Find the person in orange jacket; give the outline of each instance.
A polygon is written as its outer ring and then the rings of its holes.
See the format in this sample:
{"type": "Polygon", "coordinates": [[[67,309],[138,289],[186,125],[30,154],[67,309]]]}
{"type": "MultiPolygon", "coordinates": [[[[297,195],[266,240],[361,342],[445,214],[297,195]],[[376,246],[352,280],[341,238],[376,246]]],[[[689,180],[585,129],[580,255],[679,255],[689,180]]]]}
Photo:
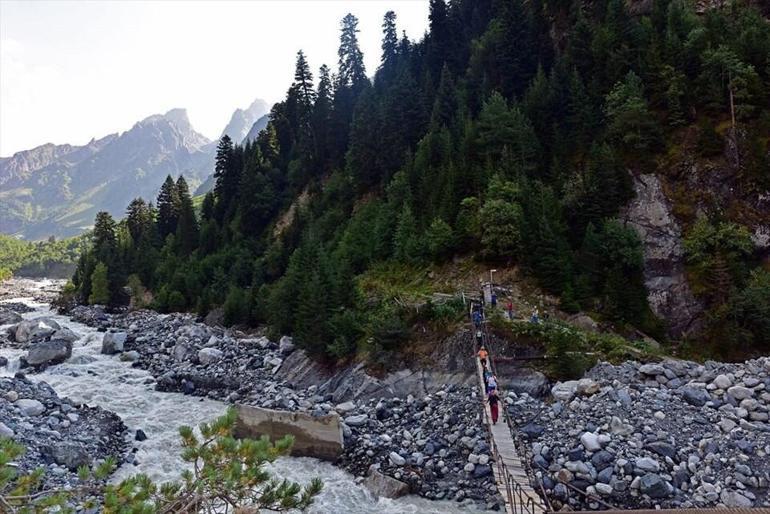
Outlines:
{"type": "Polygon", "coordinates": [[[488,353],[483,344],[477,354],[481,362],[483,368],[485,368],[487,363],[488,353]]]}

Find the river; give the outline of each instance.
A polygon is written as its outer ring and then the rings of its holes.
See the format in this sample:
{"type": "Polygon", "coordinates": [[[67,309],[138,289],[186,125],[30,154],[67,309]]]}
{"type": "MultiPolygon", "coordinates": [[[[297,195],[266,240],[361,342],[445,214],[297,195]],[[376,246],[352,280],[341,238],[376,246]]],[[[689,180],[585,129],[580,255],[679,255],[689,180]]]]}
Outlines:
{"type": "MultiPolygon", "coordinates": [[[[146,371],[134,368],[114,356],[101,355],[102,332],[55,313],[48,304],[36,302],[30,297],[7,298],[1,302],[20,302],[32,307],[34,311],[24,314],[23,318],[50,317],[81,336],[74,344],[72,357],[64,363],[50,367],[41,373],[28,375],[31,380],[48,382],[61,397],[68,397],[74,401],[100,407],[118,414],[127,426],[133,447],[137,448],[135,464],[124,464],[115,472],[114,481],[138,473],[144,473],[156,481],[165,481],[177,478],[186,465],[179,456],[181,449],[178,436],[178,427],[182,425],[196,426],[201,423],[210,421],[224,413],[227,405],[222,402],[174,393],[154,391],[154,378],[146,371]],[[132,441],[136,429],[142,429],[149,438],[142,442],[132,441]]],[[[375,497],[355,481],[355,477],[331,464],[310,458],[281,458],[270,467],[277,475],[304,484],[314,477],[321,477],[325,487],[309,512],[318,513],[343,512],[347,513],[398,514],[402,513],[441,514],[479,511],[473,506],[444,501],[431,501],[414,496],[393,500],[375,497]]],[[[10,362],[7,368],[0,368],[0,376],[13,374],[23,350],[0,348],[0,355],[8,358],[10,362]]],[[[41,280],[34,283],[38,288],[51,287],[52,281],[41,280]]]]}

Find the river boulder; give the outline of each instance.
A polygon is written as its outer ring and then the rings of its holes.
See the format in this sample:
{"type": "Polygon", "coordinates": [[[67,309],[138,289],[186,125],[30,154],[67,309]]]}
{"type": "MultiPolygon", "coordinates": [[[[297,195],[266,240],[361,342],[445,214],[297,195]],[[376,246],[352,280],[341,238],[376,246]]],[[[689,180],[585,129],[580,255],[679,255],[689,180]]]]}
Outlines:
{"type": "Polygon", "coordinates": [[[67,327],[62,327],[54,332],[51,336],[51,339],[64,340],[68,341],[73,342],[77,341],[80,337],[80,336],[67,327]]]}
{"type": "Polygon", "coordinates": [[[60,363],[69,358],[72,354],[73,345],[72,341],[66,340],[55,339],[48,341],[39,341],[29,348],[26,358],[27,363],[32,366],[41,367],[60,363]]]}
{"type": "Polygon", "coordinates": [[[48,446],[44,452],[48,457],[58,464],[67,467],[70,471],[75,471],[82,466],[88,466],[91,462],[91,458],[85,447],[79,443],[71,441],[67,441],[48,446]]]}
{"type": "Polygon", "coordinates": [[[14,404],[21,412],[25,416],[38,416],[44,413],[46,409],[44,405],[40,401],[33,399],[23,398],[17,400],[14,404]]]}
{"type": "Polygon", "coordinates": [[[57,322],[49,318],[43,317],[29,320],[23,320],[15,326],[14,335],[15,341],[21,343],[33,342],[39,340],[45,339],[61,328],[57,322]]]}
{"type": "Polygon", "coordinates": [[[103,354],[110,355],[124,351],[124,347],[127,337],[127,332],[107,332],[104,336],[102,343],[101,353],[103,354]]]}
{"type": "Polygon", "coordinates": [[[364,481],[363,484],[371,493],[378,497],[382,497],[394,499],[399,498],[409,493],[409,485],[404,482],[380,473],[375,465],[371,465],[369,470],[369,474],[364,481]]]}
{"type": "Polygon", "coordinates": [[[208,365],[217,362],[222,359],[224,354],[221,350],[214,348],[207,347],[200,350],[197,355],[199,360],[200,364],[204,365],[208,365]]]}

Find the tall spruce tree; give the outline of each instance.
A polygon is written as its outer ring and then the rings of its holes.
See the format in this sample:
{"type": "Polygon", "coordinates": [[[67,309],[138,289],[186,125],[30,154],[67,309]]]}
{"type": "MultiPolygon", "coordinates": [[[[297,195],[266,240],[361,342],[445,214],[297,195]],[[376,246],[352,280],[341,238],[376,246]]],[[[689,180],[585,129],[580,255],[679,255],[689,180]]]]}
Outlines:
{"type": "Polygon", "coordinates": [[[296,100],[296,110],[298,137],[307,137],[311,122],[313,107],[317,95],[313,85],[313,76],[302,49],[297,54],[295,69],[294,81],[291,87],[290,93],[296,100]]]}
{"type": "Polygon", "coordinates": [[[198,222],[192,200],[186,180],[180,175],[176,183],[176,187],[178,200],[178,218],[176,236],[176,243],[179,250],[182,255],[188,255],[197,247],[199,239],[199,229],[198,222]]]}
{"type": "Polygon", "coordinates": [[[343,19],[341,25],[340,45],[338,51],[338,73],[337,80],[341,86],[351,86],[354,91],[358,91],[368,80],[366,76],[365,67],[363,60],[363,54],[360,49],[358,41],[358,19],[353,15],[349,13],[343,19]]]}
{"type": "Polygon", "coordinates": [[[161,187],[157,198],[158,220],[157,222],[159,235],[161,240],[165,240],[168,235],[176,233],[179,214],[178,212],[179,200],[176,185],[169,174],[161,187]]]}
{"type": "Polygon", "coordinates": [[[214,174],[215,180],[215,185],[214,190],[217,202],[215,212],[218,220],[222,221],[237,193],[240,171],[237,167],[233,142],[229,136],[225,134],[221,138],[218,144],[216,153],[214,174]]]}
{"type": "Polygon", "coordinates": [[[394,11],[387,11],[384,16],[382,26],[383,38],[382,42],[381,71],[387,76],[389,76],[393,67],[395,66],[399,43],[396,26],[396,15],[394,11]]]}

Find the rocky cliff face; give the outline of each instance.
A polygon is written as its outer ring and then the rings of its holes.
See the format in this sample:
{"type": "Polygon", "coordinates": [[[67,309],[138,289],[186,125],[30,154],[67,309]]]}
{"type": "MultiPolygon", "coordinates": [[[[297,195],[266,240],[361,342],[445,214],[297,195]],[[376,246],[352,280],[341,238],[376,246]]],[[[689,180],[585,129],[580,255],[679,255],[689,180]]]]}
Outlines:
{"type": "Polygon", "coordinates": [[[644,246],[645,273],[645,283],[648,289],[648,300],[654,313],[668,322],[670,335],[677,337],[693,332],[699,328],[698,318],[704,308],[692,294],[684,273],[684,254],[681,229],[673,214],[658,177],[652,174],[638,176],[634,178],[634,188],[636,196],[629,206],[624,216],[626,223],[635,228],[644,246]]]}

